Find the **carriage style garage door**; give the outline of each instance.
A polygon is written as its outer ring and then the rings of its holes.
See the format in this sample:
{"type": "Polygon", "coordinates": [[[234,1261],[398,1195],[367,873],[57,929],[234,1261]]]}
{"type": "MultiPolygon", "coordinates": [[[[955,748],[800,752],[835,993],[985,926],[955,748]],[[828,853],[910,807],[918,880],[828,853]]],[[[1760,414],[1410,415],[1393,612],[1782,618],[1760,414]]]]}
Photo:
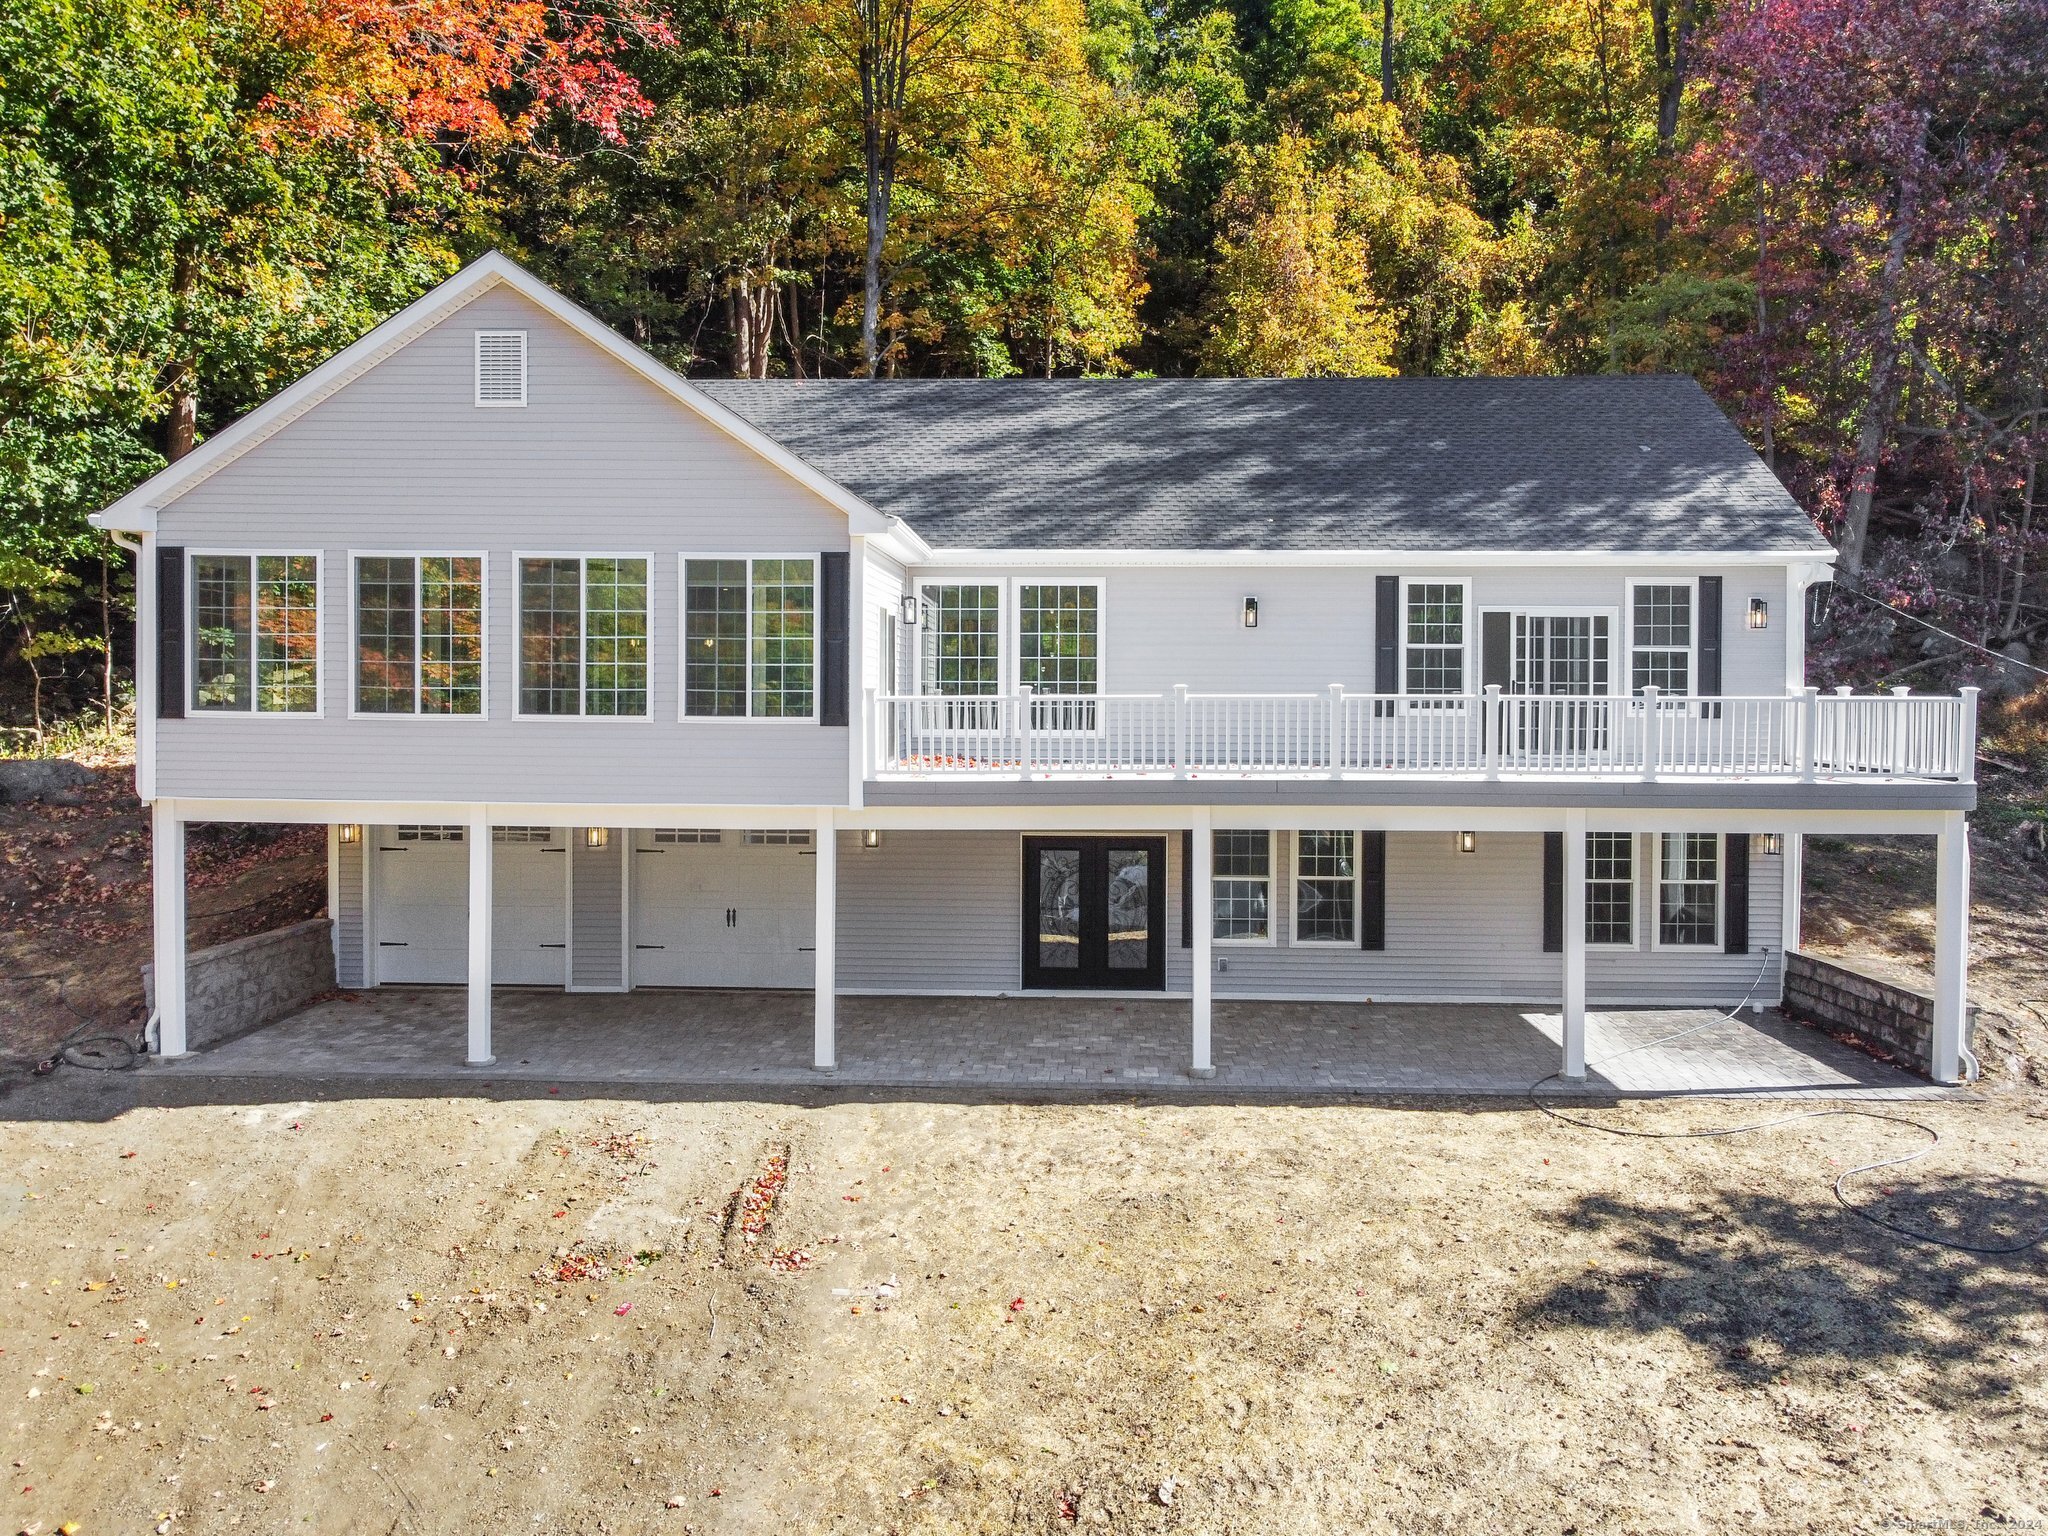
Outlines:
{"type": "MultiPolygon", "coordinates": [[[[467,831],[461,826],[375,827],[371,901],[377,982],[461,984],[467,980],[467,831]]],[[[567,828],[503,827],[495,830],[493,849],[493,971],[496,984],[562,987],[566,981],[568,884],[567,828]]]]}
{"type": "Polygon", "coordinates": [[[776,830],[650,829],[634,833],[632,907],[632,986],[806,988],[814,981],[815,860],[809,832],[776,830]]]}

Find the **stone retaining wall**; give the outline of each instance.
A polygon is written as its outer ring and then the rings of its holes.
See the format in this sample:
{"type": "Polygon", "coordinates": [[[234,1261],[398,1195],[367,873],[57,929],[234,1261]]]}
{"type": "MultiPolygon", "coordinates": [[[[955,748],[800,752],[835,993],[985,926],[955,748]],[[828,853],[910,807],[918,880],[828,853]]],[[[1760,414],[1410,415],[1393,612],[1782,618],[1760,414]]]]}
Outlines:
{"type": "MultiPolygon", "coordinates": [[[[336,986],[331,920],[320,917],[194,952],[187,956],[187,1048],[198,1049],[243,1034],[289,1015],[336,986]]],[[[153,965],[143,966],[146,1007],[155,1010],[153,965]]]]}
{"type": "MultiPolygon", "coordinates": [[[[1842,1030],[1891,1054],[1898,1062],[1923,1076],[1931,1076],[1934,1001],[1930,995],[1850,969],[1837,962],[1794,950],[1786,958],[1784,1006],[1792,1015],[1828,1028],[1842,1030]]],[[[1964,1042],[1967,1047],[1974,1039],[1978,1009],[1972,1003],[1965,1009],[1964,1042]]]]}

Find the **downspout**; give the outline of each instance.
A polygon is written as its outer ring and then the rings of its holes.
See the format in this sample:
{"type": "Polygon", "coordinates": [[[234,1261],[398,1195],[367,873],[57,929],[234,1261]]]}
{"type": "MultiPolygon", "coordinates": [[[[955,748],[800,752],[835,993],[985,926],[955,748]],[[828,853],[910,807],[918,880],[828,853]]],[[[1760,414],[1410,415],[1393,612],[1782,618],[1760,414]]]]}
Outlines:
{"type": "MultiPolygon", "coordinates": [[[[159,1049],[158,1034],[161,1009],[153,1007],[144,1025],[143,1036],[145,1050],[150,1054],[157,1054],[159,1049]]],[[[117,530],[109,530],[110,537],[119,546],[133,553],[136,558],[138,590],[143,577],[144,548],[140,543],[132,541],[117,530]]],[[[140,733],[140,717],[145,701],[138,695],[136,702],[138,741],[140,733]]],[[[138,646],[142,643],[138,635],[138,646]]]]}

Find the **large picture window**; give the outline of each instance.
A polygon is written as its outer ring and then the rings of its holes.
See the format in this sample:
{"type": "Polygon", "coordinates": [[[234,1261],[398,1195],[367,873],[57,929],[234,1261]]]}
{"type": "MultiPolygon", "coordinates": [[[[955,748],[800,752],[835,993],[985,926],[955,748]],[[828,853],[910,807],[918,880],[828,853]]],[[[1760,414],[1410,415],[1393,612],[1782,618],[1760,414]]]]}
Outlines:
{"type": "Polygon", "coordinates": [[[483,714],[484,580],[483,559],[473,556],[362,556],[355,560],[355,649],[354,710],[362,714],[477,715],[483,714]]]}
{"type": "Polygon", "coordinates": [[[1357,887],[1354,832],[1347,831],[1303,831],[1296,834],[1296,861],[1294,942],[1300,944],[1351,944],[1357,942],[1357,887]]]}
{"type": "Polygon", "coordinates": [[[924,608],[924,692],[955,697],[996,695],[1001,689],[1002,587],[995,583],[929,585],[920,589],[924,608]]]}
{"type": "Polygon", "coordinates": [[[1033,728],[1060,730],[1094,730],[1096,701],[1100,681],[1100,585],[1093,582],[1056,584],[1019,583],[1018,590],[1018,684],[1034,689],[1033,728]]]}
{"type": "Polygon", "coordinates": [[[309,714],[318,713],[318,556],[310,555],[195,554],[191,558],[191,707],[195,712],[309,714]]]}
{"type": "Polygon", "coordinates": [[[1218,942],[1266,943],[1272,940],[1270,913],[1271,875],[1271,833],[1264,831],[1218,831],[1213,833],[1213,937],[1218,942]]]}
{"type": "Polygon", "coordinates": [[[1692,693],[1695,665],[1694,585],[1690,582],[1664,583],[1635,582],[1630,584],[1630,690],[1635,694],[1653,685],[1663,692],[1684,695],[1692,693]]]}
{"type": "Polygon", "coordinates": [[[1592,947],[1631,947],[1635,944],[1634,923],[1635,904],[1634,835],[1626,833],[1595,832],[1586,835],[1586,857],[1585,942],[1592,947]]]}
{"type": "Polygon", "coordinates": [[[686,717],[809,719],[815,708],[816,564],[813,558],[734,558],[684,559],[684,664],[683,709],[686,717]]]}
{"type": "Polygon", "coordinates": [[[1711,947],[1720,944],[1720,847],[1718,835],[1709,833],[1662,834],[1660,838],[1658,944],[1664,947],[1711,947]]]}
{"type": "Polygon", "coordinates": [[[1466,692],[1467,590],[1463,581],[1414,581],[1407,583],[1404,608],[1403,691],[1409,694],[1461,694],[1466,692]]]}
{"type": "Polygon", "coordinates": [[[525,715],[647,718],[649,711],[649,639],[648,560],[643,556],[525,557],[519,561],[519,712],[525,715]]]}

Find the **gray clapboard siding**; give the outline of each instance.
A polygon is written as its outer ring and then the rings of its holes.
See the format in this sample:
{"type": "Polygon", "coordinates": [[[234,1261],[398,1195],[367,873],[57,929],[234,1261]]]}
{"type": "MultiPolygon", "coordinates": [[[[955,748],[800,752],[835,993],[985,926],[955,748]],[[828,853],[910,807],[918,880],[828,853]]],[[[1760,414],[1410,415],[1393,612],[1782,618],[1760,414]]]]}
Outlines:
{"type": "Polygon", "coordinates": [[[331,915],[335,921],[337,985],[346,988],[365,986],[366,974],[364,961],[366,940],[365,881],[365,839],[351,844],[336,842],[332,845],[335,864],[335,910],[331,915]]]}
{"type": "Polygon", "coordinates": [[[198,717],[160,722],[158,792],[191,797],[820,804],[846,801],[847,735],[807,723],[679,722],[681,553],[812,554],[849,545],[843,515],[507,289],[490,291],[163,509],[160,539],[185,546],[320,552],[322,719],[198,717]],[[350,719],[350,551],[487,554],[487,719],[350,719]],[[651,553],[652,720],[516,720],[516,553],[651,553]],[[529,334],[529,402],[522,410],[473,406],[473,334],[479,328],[524,328],[529,334]]]}
{"type": "MultiPolygon", "coordinates": [[[[1213,978],[1217,997],[1455,999],[1554,1002],[1561,994],[1561,956],[1542,951],[1542,835],[1482,833],[1476,854],[1457,855],[1449,832],[1388,835],[1387,949],[1373,953],[1351,946],[1298,946],[1293,942],[1292,833],[1274,833],[1274,945],[1217,944],[1213,953],[1227,968],[1213,978]]],[[[848,991],[1008,991],[1021,987],[1021,837],[1015,832],[888,832],[874,851],[842,836],[839,905],[839,981],[848,991]]],[[[1588,952],[1588,1001],[1606,1005],[1740,1001],[1762,969],[1757,998],[1775,1002],[1780,956],[1763,957],[1763,945],[1776,950],[1782,891],[1779,860],[1752,861],[1750,955],[1651,949],[1626,952],[1588,952]]],[[[1167,834],[1167,987],[1175,993],[1189,989],[1191,951],[1180,947],[1180,842],[1167,834]]],[[[1645,924],[1655,900],[1645,881],[1637,894],[1645,924]]]]}
{"type": "Polygon", "coordinates": [[[617,990],[623,987],[625,916],[622,863],[631,834],[614,828],[604,849],[588,848],[581,828],[571,828],[572,906],[570,990],[617,990]]]}

